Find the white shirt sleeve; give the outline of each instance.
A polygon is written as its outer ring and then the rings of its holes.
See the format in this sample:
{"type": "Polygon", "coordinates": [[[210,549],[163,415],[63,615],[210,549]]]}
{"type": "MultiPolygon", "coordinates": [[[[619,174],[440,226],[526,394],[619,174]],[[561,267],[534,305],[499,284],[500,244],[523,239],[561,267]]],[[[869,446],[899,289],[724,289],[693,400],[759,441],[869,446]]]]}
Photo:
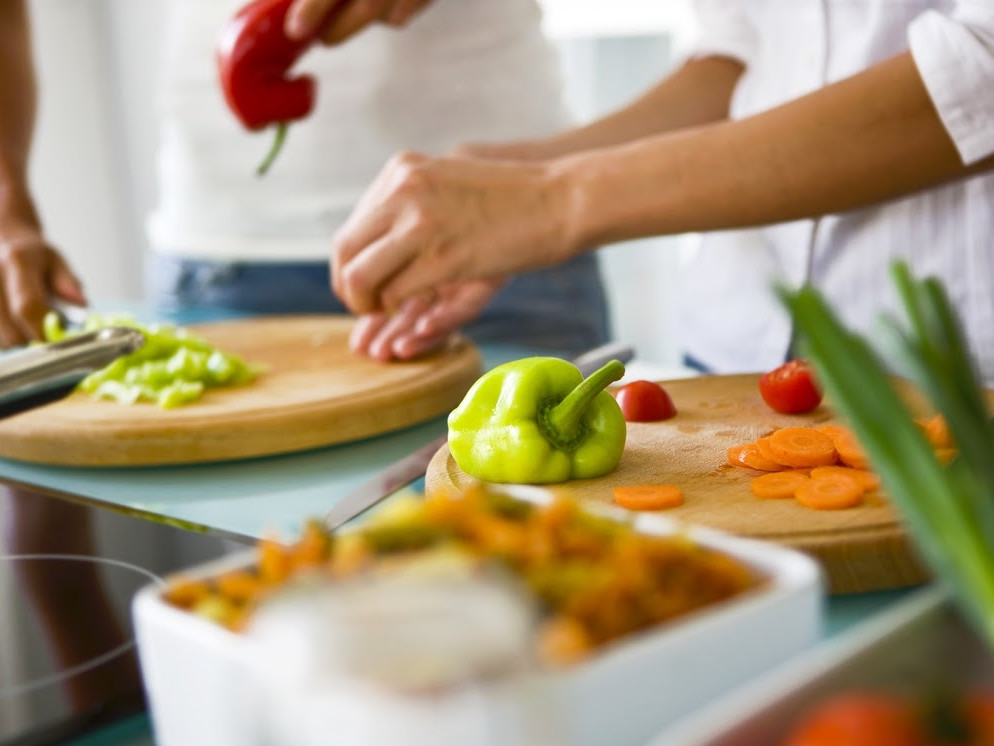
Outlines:
{"type": "Polygon", "coordinates": [[[931,98],[964,163],[968,165],[994,153],[994,3],[981,0],[960,0],[950,14],[931,10],[920,15],[909,25],[908,38],[911,52],[931,98]]]}
{"type": "Polygon", "coordinates": [[[691,57],[724,56],[736,59],[747,65],[754,57],[758,43],[758,39],[754,29],[747,16],[742,3],[737,0],[694,0],[694,8],[697,24],[697,38],[690,52],[691,57]]]}

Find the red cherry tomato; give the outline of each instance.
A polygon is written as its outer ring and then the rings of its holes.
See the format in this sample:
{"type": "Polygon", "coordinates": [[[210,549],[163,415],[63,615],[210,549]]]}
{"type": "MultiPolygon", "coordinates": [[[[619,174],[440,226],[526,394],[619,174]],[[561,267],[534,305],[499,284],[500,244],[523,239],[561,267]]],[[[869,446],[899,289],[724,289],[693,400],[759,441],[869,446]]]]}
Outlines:
{"type": "Polygon", "coordinates": [[[676,409],[668,393],[657,383],[646,380],[636,380],[621,387],[614,393],[626,421],[633,422],[659,421],[673,417],[676,413],[676,409]]]}
{"type": "Polygon", "coordinates": [[[822,399],[822,393],[815,380],[813,372],[809,364],[802,360],[792,360],[763,375],[759,378],[759,390],[764,401],[775,411],[786,414],[796,414],[808,412],[816,408],[822,399]]]}
{"type": "Polygon", "coordinates": [[[929,741],[921,732],[914,710],[904,698],[891,694],[875,692],[853,692],[832,697],[816,707],[803,718],[787,739],[783,746],[928,746],[929,741]]]}

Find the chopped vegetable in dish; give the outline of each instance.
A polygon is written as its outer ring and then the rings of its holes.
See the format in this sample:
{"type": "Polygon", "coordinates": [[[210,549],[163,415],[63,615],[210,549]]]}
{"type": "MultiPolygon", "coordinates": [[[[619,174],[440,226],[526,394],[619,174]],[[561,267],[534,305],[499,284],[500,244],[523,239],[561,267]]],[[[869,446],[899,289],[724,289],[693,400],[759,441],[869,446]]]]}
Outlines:
{"type": "Polygon", "coordinates": [[[467,558],[481,572],[499,566],[531,593],[542,612],[535,640],[536,651],[549,665],[565,665],[586,657],[613,640],[718,603],[758,586],[764,579],[740,560],[701,545],[685,535],[660,536],[637,532],[627,523],[592,513],[561,497],[543,506],[517,500],[486,485],[475,485],[459,496],[435,495],[394,504],[357,530],[331,535],[317,522],[308,523],[297,543],[286,545],[269,539],[260,542],[256,566],[214,578],[192,579],[174,578],[164,593],[165,601],[206,617],[236,631],[244,629],[258,605],[289,582],[311,587],[316,576],[340,583],[386,572],[403,573],[438,556],[467,558]]]}
{"type": "Polygon", "coordinates": [[[260,369],[245,362],[239,356],[216,349],[206,340],[181,327],[165,324],[141,324],[127,316],[90,314],[79,332],[63,328],[57,314],[50,312],[44,319],[43,329],[46,342],[56,342],[77,334],[111,326],[125,326],[140,330],[145,337],[145,344],[135,352],[120,358],[82,380],[77,389],[95,397],[129,405],[142,401],[155,403],[162,408],[173,408],[197,401],[208,388],[241,385],[253,381],[260,369]]]}

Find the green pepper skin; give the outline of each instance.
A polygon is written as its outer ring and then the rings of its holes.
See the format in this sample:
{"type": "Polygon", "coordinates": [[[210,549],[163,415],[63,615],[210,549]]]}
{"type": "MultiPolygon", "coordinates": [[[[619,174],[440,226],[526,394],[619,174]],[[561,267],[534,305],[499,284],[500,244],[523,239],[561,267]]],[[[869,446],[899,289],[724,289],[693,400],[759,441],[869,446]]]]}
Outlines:
{"type": "Polygon", "coordinates": [[[450,451],[460,469],[471,476],[485,482],[542,484],[597,477],[611,472],[620,461],[626,439],[626,422],[614,397],[603,389],[624,374],[624,365],[613,360],[585,380],[576,366],[562,359],[549,357],[532,357],[501,364],[482,376],[448,417],[448,442],[450,451]]]}

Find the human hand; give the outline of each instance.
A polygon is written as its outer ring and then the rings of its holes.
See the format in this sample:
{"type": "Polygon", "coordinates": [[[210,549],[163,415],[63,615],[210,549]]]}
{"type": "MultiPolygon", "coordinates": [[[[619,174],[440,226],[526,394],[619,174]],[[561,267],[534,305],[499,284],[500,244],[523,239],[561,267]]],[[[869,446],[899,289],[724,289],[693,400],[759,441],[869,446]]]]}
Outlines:
{"type": "Polygon", "coordinates": [[[355,35],[370,25],[377,22],[396,27],[403,27],[432,0],[295,0],[286,17],[286,34],[295,39],[303,39],[317,32],[319,40],[328,45],[339,44],[355,35]]]}
{"type": "Polygon", "coordinates": [[[408,299],[450,284],[501,277],[523,270],[553,265],[568,259],[578,248],[572,232],[570,189],[549,165],[448,158],[434,158],[408,153],[395,156],[374,180],[332,242],[332,284],[337,296],[354,312],[363,314],[397,309],[408,299]]]}
{"type": "Polygon", "coordinates": [[[7,348],[41,338],[43,318],[50,307],[50,298],[54,296],[74,304],[86,305],[87,301],[79,281],[59,252],[48,243],[37,224],[32,220],[13,216],[0,219],[0,347],[7,348]]]}
{"type": "Polygon", "coordinates": [[[445,344],[453,333],[461,327],[477,318],[503,284],[504,280],[467,282],[440,289],[437,294],[427,293],[409,299],[394,314],[380,313],[367,314],[358,319],[350,335],[349,346],[355,352],[382,361],[411,359],[431,352],[445,344]]]}

